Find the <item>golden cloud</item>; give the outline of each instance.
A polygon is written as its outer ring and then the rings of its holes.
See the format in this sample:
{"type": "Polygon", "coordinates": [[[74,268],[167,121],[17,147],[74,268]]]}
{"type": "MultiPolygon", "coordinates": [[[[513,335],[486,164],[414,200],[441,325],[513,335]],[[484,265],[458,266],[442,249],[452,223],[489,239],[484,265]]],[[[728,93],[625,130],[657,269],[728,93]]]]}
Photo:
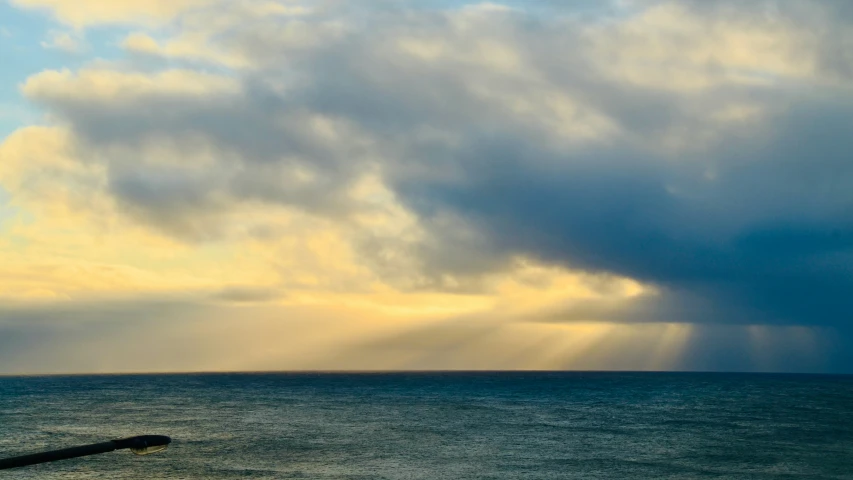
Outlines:
{"type": "Polygon", "coordinates": [[[12,0],[13,4],[23,7],[49,10],[62,22],[78,28],[92,25],[114,23],[156,25],[166,23],[172,20],[181,13],[190,9],[213,5],[221,2],[217,0],[123,0],[119,1],[107,0],[77,0],[70,2],[63,0],[12,0]]]}

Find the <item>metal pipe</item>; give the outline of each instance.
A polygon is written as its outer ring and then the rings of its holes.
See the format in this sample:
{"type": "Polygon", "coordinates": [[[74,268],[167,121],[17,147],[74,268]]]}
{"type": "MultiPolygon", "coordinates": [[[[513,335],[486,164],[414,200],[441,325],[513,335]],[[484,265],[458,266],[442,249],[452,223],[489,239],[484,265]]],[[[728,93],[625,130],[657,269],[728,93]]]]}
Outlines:
{"type": "Polygon", "coordinates": [[[171,441],[171,437],[156,435],[145,435],[74,447],[15,457],[0,460],[0,470],[14,468],[55,461],[110,452],[121,449],[130,449],[134,454],[143,455],[163,450],[171,441]]]}

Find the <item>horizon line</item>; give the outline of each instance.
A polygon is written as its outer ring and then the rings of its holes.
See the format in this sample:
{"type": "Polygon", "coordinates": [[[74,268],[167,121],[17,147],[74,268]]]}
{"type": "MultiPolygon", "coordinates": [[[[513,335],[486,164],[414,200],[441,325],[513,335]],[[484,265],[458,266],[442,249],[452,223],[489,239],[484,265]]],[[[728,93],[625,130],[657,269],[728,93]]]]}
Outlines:
{"type": "Polygon", "coordinates": [[[0,373],[0,379],[9,378],[64,377],[99,376],[170,376],[193,375],[369,375],[386,374],[393,375],[416,374],[557,374],[582,374],[586,373],[599,374],[716,374],[763,375],[820,376],[853,376],[853,373],[833,372],[807,372],[724,370],[535,370],[513,369],[375,369],[353,370],[319,369],[307,370],[227,370],[149,371],[111,372],[78,372],[64,373],[54,372],[32,373],[0,373]]]}

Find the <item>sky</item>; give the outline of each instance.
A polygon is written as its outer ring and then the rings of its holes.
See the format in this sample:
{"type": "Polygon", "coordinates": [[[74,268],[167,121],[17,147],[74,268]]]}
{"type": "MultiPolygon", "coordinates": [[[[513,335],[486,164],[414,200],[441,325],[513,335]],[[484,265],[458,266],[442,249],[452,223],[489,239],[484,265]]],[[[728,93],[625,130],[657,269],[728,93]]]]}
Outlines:
{"type": "Polygon", "coordinates": [[[670,370],[853,373],[853,5],[845,0],[612,0],[468,2],[453,0],[124,0],[0,0],[0,374],[284,370],[670,370]]]}

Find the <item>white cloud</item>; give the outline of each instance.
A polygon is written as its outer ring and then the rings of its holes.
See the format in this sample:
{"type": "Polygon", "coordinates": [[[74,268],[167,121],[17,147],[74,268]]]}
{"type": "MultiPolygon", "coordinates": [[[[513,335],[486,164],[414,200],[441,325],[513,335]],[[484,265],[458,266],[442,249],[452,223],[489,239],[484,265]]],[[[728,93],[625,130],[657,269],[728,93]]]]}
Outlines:
{"type": "Polygon", "coordinates": [[[51,31],[48,35],[48,39],[40,43],[43,48],[60,50],[69,53],[78,54],[84,52],[87,47],[85,39],[77,32],[51,31]]]}

